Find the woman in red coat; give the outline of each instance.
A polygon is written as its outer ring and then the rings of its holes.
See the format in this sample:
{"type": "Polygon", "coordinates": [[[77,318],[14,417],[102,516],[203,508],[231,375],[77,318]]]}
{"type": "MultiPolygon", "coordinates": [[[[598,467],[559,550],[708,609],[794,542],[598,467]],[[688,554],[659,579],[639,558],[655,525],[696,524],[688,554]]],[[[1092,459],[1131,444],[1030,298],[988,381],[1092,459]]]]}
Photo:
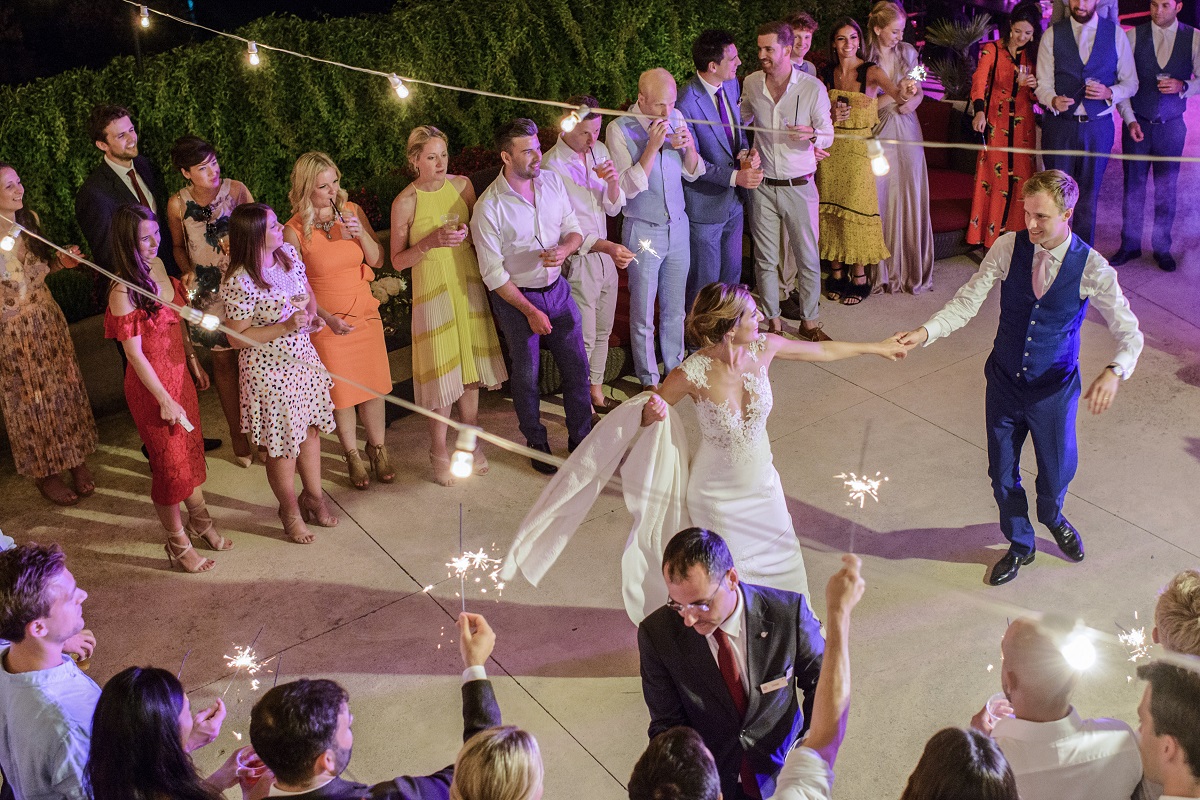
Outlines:
{"type": "MultiPolygon", "coordinates": [[[[1041,30],[1041,12],[1037,3],[1021,3],[1012,12],[1008,32],[998,41],[983,46],[972,84],[973,129],[985,136],[985,143],[990,147],[1034,148],[1036,131],[1033,105],[1035,101],[1037,37],[1041,30]]],[[[1033,155],[985,150],[978,154],[976,184],[967,236],[968,243],[991,246],[1002,233],[1026,229],[1020,192],[1024,182],[1035,170],[1033,155]]]]}

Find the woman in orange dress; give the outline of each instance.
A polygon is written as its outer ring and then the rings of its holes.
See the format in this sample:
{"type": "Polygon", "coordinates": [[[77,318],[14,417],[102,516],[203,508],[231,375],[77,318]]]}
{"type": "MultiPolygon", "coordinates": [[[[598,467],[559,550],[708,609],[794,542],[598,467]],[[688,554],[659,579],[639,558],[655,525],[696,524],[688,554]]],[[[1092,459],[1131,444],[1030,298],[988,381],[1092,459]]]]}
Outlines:
{"type": "MultiPolygon", "coordinates": [[[[1000,40],[984,45],[972,83],[973,129],[984,135],[986,144],[992,147],[1034,148],[1036,132],[1033,105],[1035,101],[1037,37],[1041,29],[1041,9],[1033,3],[1023,3],[1014,9],[1009,24],[1009,30],[1000,40]]],[[[991,246],[1002,233],[1026,229],[1020,193],[1025,180],[1035,172],[1033,155],[983,150],[978,156],[975,189],[970,220],[966,236],[968,243],[991,246]]]]}
{"type": "MultiPolygon", "coordinates": [[[[383,395],[391,392],[392,384],[379,302],[369,290],[377,268],[382,266],[384,253],[362,209],[347,201],[347,194],[340,186],[341,173],[327,154],[311,151],[301,156],[294,165],[290,195],[293,214],[285,226],[284,239],[300,251],[325,329],[310,337],[326,369],[383,395]]],[[[336,378],[331,393],[338,437],[344,450],[350,481],[358,489],[367,489],[371,479],[358,449],[356,415],[365,428],[367,443],[366,452],[377,481],[390,484],[395,479],[385,442],[385,401],[371,392],[336,378]]]]}

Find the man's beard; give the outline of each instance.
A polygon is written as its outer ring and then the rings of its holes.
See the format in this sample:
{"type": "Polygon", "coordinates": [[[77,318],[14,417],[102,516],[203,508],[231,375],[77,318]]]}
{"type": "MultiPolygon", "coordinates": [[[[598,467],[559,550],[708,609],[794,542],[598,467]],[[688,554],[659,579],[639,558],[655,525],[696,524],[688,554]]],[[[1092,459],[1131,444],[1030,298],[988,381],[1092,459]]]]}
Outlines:
{"type": "Polygon", "coordinates": [[[1077,12],[1074,10],[1071,11],[1071,17],[1077,22],[1081,24],[1085,24],[1091,20],[1096,14],[1096,10],[1094,7],[1091,11],[1086,13],[1086,15],[1081,11],[1077,12]]]}
{"type": "Polygon", "coordinates": [[[350,762],[352,753],[352,747],[342,748],[335,747],[335,775],[340,776],[350,762]]]}

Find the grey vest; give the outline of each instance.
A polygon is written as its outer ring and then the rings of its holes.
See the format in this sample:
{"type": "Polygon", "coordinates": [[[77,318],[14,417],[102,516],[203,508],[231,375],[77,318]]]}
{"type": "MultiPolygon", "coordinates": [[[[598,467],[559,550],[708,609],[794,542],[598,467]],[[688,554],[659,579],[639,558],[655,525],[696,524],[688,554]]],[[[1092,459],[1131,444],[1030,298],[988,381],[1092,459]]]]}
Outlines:
{"type": "MultiPolygon", "coordinates": [[[[647,178],[648,188],[629,200],[623,211],[625,217],[656,225],[664,225],[680,222],[687,224],[682,179],[683,164],[681,153],[664,143],[647,178]]],[[[620,119],[619,124],[631,145],[631,157],[634,164],[640,160],[648,143],[648,133],[636,117],[627,116],[620,119]]]]}

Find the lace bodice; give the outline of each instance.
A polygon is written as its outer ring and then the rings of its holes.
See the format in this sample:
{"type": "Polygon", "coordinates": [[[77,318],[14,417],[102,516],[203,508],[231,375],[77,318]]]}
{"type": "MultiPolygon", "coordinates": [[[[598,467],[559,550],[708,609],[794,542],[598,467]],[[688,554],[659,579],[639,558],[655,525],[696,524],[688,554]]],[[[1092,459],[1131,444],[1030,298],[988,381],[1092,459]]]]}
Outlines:
{"type": "MultiPolygon", "coordinates": [[[[739,465],[751,462],[765,433],[766,422],[773,405],[773,397],[766,365],[759,365],[756,370],[743,372],[742,385],[749,397],[744,409],[738,409],[728,398],[717,404],[705,392],[699,392],[695,403],[704,445],[713,447],[727,453],[732,464],[739,465]]],[[[696,352],[681,365],[687,380],[698,389],[709,389],[708,373],[712,365],[712,358],[696,352]]],[[[754,362],[765,344],[765,336],[749,345],[749,353],[754,362]]]]}

